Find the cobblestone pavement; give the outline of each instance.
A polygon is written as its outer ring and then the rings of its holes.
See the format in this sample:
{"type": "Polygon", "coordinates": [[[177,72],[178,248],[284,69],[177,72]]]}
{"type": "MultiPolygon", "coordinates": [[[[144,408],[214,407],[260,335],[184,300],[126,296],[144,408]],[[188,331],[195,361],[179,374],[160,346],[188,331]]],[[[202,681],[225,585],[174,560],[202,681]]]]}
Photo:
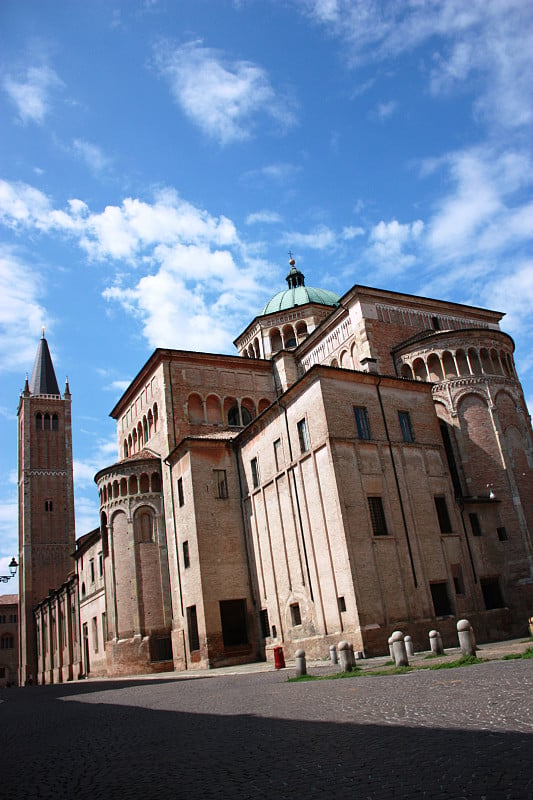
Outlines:
{"type": "Polygon", "coordinates": [[[301,799],[323,797],[380,800],[402,798],[529,800],[533,797],[533,661],[496,661],[467,668],[382,677],[368,677],[288,684],[292,670],[171,679],[86,682],[47,687],[0,690],[0,711],[3,766],[0,784],[0,797],[30,800],[97,800],[101,798],[294,798],[301,799]]]}

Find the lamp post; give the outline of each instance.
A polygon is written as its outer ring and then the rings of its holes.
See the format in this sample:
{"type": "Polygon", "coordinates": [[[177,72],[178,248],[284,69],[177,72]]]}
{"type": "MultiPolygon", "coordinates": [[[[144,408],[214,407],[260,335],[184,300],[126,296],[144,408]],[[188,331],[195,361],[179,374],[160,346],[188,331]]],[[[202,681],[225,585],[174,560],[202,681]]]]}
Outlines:
{"type": "Polygon", "coordinates": [[[14,557],[13,557],[9,565],[10,575],[0,575],[0,582],[6,583],[15,576],[18,567],[18,563],[14,557]]]}

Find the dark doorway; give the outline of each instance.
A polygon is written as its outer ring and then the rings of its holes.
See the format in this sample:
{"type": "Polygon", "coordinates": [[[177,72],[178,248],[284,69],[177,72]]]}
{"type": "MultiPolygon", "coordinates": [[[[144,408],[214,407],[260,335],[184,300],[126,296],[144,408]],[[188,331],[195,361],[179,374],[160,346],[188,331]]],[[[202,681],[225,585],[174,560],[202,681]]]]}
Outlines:
{"type": "Polygon", "coordinates": [[[83,623],[83,648],[85,667],[85,675],[88,676],[90,672],[89,642],[88,631],[88,627],[87,623],[83,623]]]}
{"type": "Polygon", "coordinates": [[[430,588],[436,617],[453,615],[453,608],[448,591],[447,582],[431,583],[430,588]]]}
{"type": "Polygon", "coordinates": [[[220,612],[222,628],[223,643],[225,647],[244,645],[248,644],[248,637],[246,620],[247,614],[245,599],[220,601],[220,612]]]}

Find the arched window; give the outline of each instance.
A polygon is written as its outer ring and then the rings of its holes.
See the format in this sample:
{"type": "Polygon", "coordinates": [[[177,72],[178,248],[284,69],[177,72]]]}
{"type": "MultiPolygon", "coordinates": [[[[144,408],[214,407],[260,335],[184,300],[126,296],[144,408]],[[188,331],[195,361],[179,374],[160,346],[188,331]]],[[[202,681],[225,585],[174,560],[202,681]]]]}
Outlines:
{"type": "Polygon", "coordinates": [[[134,520],[134,525],[135,537],[138,542],[149,542],[153,541],[154,517],[152,510],[148,508],[142,508],[137,511],[134,520]]]}
{"type": "Polygon", "coordinates": [[[51,423],[50,416],[49,414],[45,414],[43,418],[43,426],[44,430],[50,430],[51,428],[51,423]]]}
{"type": "Polygon", "coordinates": [[[113,483],[113,498],[118,498],[119,494],[119,485],[117,480],[116,479],[113,483]]]}
{"type": "Polygon", "coordinates": [[[155,403],[153,409],[153,414],[154,432],[157,432],[158,428],[158,408],[157,403],[155,403]]]}
{"type": "Polygon", "coordinates": [[[42,414],[39,411],[36,415],[36,429],[38,430],[42,430],[43,426],[42,414]]]}
{"type": "Polygon", "coordinates": [[[140,477],[140,492],[143,493],[148,493],[149,491],[149,478],[147,474],[143,473],[140,477]]]}
{"type": "Polygon", "coordinates": [[[209,395],[206,400],[206,414],[208,423],[213,424],[221,424],[222,420],[221,407],[221,403],[219,398],[215,395],[209,395]]]}
{"type": "Polygon", "coordinates": [[[468,349],[468,356],[472,369],[473,375],[481,375],[482,373],[481,365],[477,351],[473,348],[468,349]]]}
{"type": "Polygon", "coordinates": [[[428,379],[427,371],[425,363],[422,358],[417,358],[413,364],[413,369],[416,380],[427,381],[428,379]]]}
{"type": "Polygon", "coordinates": [[[457,377],[457,372],[453,358],[452,354],[448,351],[445,351],[442,355],[442,362],[446,379],[457,377]]]}
{"type": "Polygon", "coordinates": [[[247,425],[252,421],[253,417],[249,409],[242,405],[241,410],[242,424],[247,425]]]}
{"type": "Polygon", "coordinates": [[[153,416],[151,408],[148,412],[148,434],[149,438],[151,438],[153,431],[153,416]]]}
{"type": "Polygon", "coordinates": [[[404,378],[413,379],[413,374],[410,366],[406,363],[403,363],[401,369],[401,376],[404,378]]]}
{"type": "Polygon", "coordinates": [[[296,335],[298,343],[300,343],[306,338],[308,333],[307,325],[303,320],[297,324],[296,329],[296,335]]]}
{"type": "Polygon", "coordinates": [[[285,348],[290,348],[295,347],[297,343],[295,333],[292,325],[286,325],[283,329],[283,342],[285,348]]]}
{"type": "Polygon", "coordinates": [[[52,417],[52,430],[58,431],[58,416],[57,414],[53,414],[52,417]]]}
{"type": "Polygon", "coordinates": [[[429,356],[427,364],[429,375],[429,379],[435,382],[443,380],[443,374],[441,365],[439,359],[437,355],[433,353],[429,356]]]}
{"type": "Polygon", "coordinates": [[[270,337],[271,349],[272,353],[276,353],[283,348],[283,345],[279,329],[275,328],[270,331],[270,337]]]}
{"type": "Polygon", "coordinates": [[[122,478],[120,482],[120,495],[122,496],[126,496],[127,494],[127,482],[126,478],[122,478]]]}
{"type": "Polygon", "coordinates": [[[263,398],[259,400],[258,409],[258,413],[262,413],[262,412],[271,405],[270,401],[264,398],[263,398]]]}
{"type": "Polygon", "coordinates": [[[138,439],[139,451],[142,450],[144,444],[143,431],[142,425],[140,421],[137,426],[138,439]]]}
{"type": "Polygon", "coordinates": [[[480,356],[482,367],[483,372],[486,374],[492,374],[493,370],[492,364],[490,360],[489,354],[487,349],[483,348],[480,351],[480,356]]]}
{"type": "Polygon", "coordinates": [[[254,401],[250,398],[245,398],[241,400],[241,418],[243,425],[249,424],[256,415],[256,410],[254,401]]]}
{"type": "Polygon", "coordinates": [[[153,493],[162,491],[161,490],[161,479],[159,473],[153,473],[151,477],[151,489],[153,493]]]}
{"type": "Polygon", "coordinates": [[[147,420],[146,416],[144,416],[143,419],[143,435],[145,444],[148,441],[149,437],[149,432],[147,420]]]}
{"type": "Polygon", "coordinates": [[[128,457],[128,444],[126,438],[123,443],[123,457],[126,458],[128,457]]]}
{"type": "Polygon", "coordinates": [[[82,598],[85,598],[86,594],[86,587],[84,582],[82,582],[81,591],[82,598]]]}
{"type": "Polygon", "coordinates": [[[198,394],[191,394],[188,399],[187,405],[188,409],[188,418],[189,422],[195,424],[202,423],[205,421],[204,416],[204,409],[202,399],[198,394]]]}
{"type": "Polygon", "coordinates": [[[135,475],[131,475],[129,479],[129,494],[137,494],[138,492],[138,483],[137,478],[135,475]]]}
{"type": "Polygon", "coordinates": [[[462,350],[456,350],[456,359],[458,367],[460,377],[466,376],[470,374],[470,370],[468,364],[465,352],[462,350]]]}
{"type": "Polygon", "coordinates": [[[240,418],[238,404],[233,404],[228,411],[228,424],[234,426],[240,426],[240,418]]]}

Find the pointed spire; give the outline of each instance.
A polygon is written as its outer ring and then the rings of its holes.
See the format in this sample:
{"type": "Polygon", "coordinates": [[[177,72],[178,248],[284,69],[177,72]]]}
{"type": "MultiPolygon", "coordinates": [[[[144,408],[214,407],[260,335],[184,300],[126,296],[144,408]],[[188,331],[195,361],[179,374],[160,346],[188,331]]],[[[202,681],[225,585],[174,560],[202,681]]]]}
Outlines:
{"type": "Polygon", "coordinates": [[[28,379],[28,375],[26,372],[25,382],[23,392],[23,396],[29,396],[30,394],[29,384],[28,379]]]}
{"type": "Polygon", "coordinates": [[[70,390],[68,376],[66,378],[64,394],[64,397],[70,396],[71,395],[70,390]]]}
{"type": "Polygon", "coordinates": [[[42,337],[39,343],[29,386],[29,389],[32,395],[55,395],[60,396],[60,393],[47,341],[44,336],[44,326],[42,329],[42,337]]]}

